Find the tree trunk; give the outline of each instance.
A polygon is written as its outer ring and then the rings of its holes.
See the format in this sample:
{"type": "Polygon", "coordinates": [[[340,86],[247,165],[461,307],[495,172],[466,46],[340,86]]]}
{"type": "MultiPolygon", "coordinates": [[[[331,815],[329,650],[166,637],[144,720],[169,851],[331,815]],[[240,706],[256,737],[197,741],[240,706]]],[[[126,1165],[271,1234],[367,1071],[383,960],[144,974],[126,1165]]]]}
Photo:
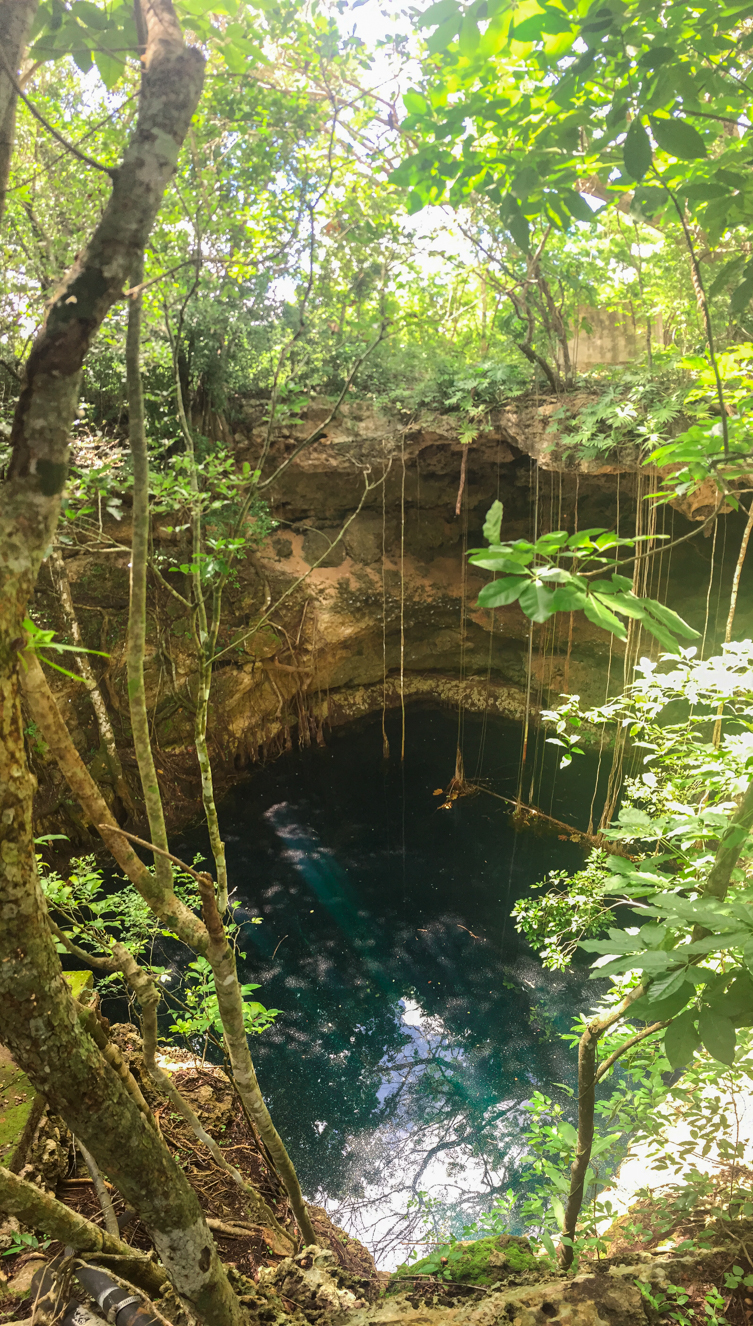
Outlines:
{"type": "MultiPolygon", "coordinates": [[[[147,608],[146,597],[149,538],[149,469],[140,363],[142,295],[139,293],[130,300],[126,348],[126,364],[130,446],[133,466],[133,526],[127,650],[128,695],[133,739],[149,826],[150,840],[158,847],[166,851],[168,845],[160,790],[150,740],[144,681],[144,666],[147,608]]],[[[172,865],[166,857],[155,854],[154,868],[157,881],[163,889],[173,889],[172,865]]],[[[132,281],[138,287],[143,279],[143,254],[140,254],[132,270],[132,281]]]]}
{"type": "Polygon", "coordinates": [[[162,890],[114,824],[102,797],[75,749],[37,659],[28,658],[25,689],[30,711],[74,793],[92,822],[99,828],[107,845],[149,906],[170,926],[189,947],[206,956],[212,966],[219,1007],[235,1081],[244,1104],[261,1134],[286,1188],[298,1225],[307,1244],[317,1242],[295,1170],[263,1099],[256,1075],[243,1020],[243,1004],[233,950],[227,939],[211,884],[204,895],[205,927],[171,890],[162,890]]]}
{"type": "Polygon", "coordinates": [[[29,33],[38,5],[38,0],[0,0],[0,49],[4,57],[0,64],[0,223],[4,213],[8,181],[14,141],[17,93],[9,74],[17,75],[20,67],[29,33]]]}
{"type": "Polygon", "coordinates": [[[21,679],[30,712],[75,797],[122,869],[151,908],[160,919],[197,953],[203,954],[208,947],[209,939],[204,925],[171,889],[164,890],[121,833],[99,789],[93,780],[75,747],[36,657],[26,653],[21,679]]]}
{"type": "MultiPolygon", "coordinates": [[[[80,1023],[75,1003],[64,978],[48,921],[46,905],[36,877],[29,796],[25,809],[28,844],[25,854],[18,846],[9,858],[7,837],[2,846],[6,865],[2,896],[3,925],[0,931],[0,998],[3,1010],[3,1037],[14,1057],[55,1113],[61,1116],[146,1225],[167,1272],[181,1298],[200,1319],[216,1326],[238,1326],[240,1309],[219,1258],[197,1198],[186,1177],[155,1129],[148,1124],[132,1097],[80,1023]]],[[[20,727],[20,705],[3,705],[4,718],[15,709],[20,727]]],[[[3,755],[0,777],[4,783],[9,770],[3,755]]]]}
{"type": "Polygon", "coordinates": [[[209,885],[202,893],[204,917],[210,941],[206,956],[212,967],[226,1045],[239,1095],[261,1136],[287,1191],[300,1230],[306,1245],[318,1242],[293,1164],[276,1129],[259,1087],[244,1025],[243,1001],[237,974],[234,950],[227,939],[213,889],[209,885]]]}
{"type": "MultiPolygon", "coordinates": [[[[112,305],[120,296],[137,254],[142,253],[202,89],[204,59],[198,51],[185,46],[169,0],[142,0],[149,34],[137,125],[114,179],[110,200],[92,238],[62,284],[31,350],[13,423],[11,441],[13,452],[0,506],[0,576],[4,613],[0,624],[9,643],[17,638],[41,561],[53,538],[67,471],[70,428],[76,411],[81,369],[92,340],[112,305]]],[[[10,673],[15,669],[11,650],[2,663],[10,673]]]]}
{"type": "MultiPolygon", "coordinates": [[[[75,663],[89,694],[96,717],[100,738],[100,745],[105,754],[114,789],[126,811],[133,813],[135,808],[124,777],[111,720],[101,691],[86,653],[76,654],[75,663]]],[[[78,619],[73,602],[69,580],[63,556],[59,548],[54,548],[50,556],[50,561],[52,576],[58,592],[61,607],[67,630],[76,646],[83,649],[83,640],[78,619]]]]}
{"type": "Polygon", "coordinates": [[[241,1309],[221,1265],[197,1199],[182,1171],[79,1021],[75,1005],[62,974],[37,876],[32,831],[32,779],[25,760],[19,692],[19,650],[23,645],[22,623],[42,558],[53,537],[67,470],[69,434],[76,408],[81,367],[94,335],[121,291],[147,239],[202,89],[204,57],[185,46],[170,0],[141,0],[148,36],[137,126],[114,178],[111,198],[100,222],[53,303],[27,363],[11,435],[13,453],[0,504],[0,916],[0,996],[3,1008],[3,1034],[21,1068],[85,1145],[145,1223],[179,1295],[199,1319],[236,1326],[241,1309]]]}

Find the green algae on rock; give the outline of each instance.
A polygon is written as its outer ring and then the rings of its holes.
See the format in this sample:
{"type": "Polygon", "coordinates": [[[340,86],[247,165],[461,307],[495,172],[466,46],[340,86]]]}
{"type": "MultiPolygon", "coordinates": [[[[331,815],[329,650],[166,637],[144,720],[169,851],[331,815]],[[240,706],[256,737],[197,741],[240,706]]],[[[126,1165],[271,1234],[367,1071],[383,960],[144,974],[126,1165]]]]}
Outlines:
{"type": "Polygon", "coordinates": [[[428,1256],[412,1264],[402,1264],[394,1274],[390,1288],[402,1288],[399,1282],[422,1276],[434,1276],[438,1279],[460,1284],[491,1285],[503,1281],[507,1282],[532,1273],[551,1274],[551,1267],[546,1260],[535,1258],[528,1239],[504,1233],[472,1241],[457,1241],[440,1246],[428,1256]]]}

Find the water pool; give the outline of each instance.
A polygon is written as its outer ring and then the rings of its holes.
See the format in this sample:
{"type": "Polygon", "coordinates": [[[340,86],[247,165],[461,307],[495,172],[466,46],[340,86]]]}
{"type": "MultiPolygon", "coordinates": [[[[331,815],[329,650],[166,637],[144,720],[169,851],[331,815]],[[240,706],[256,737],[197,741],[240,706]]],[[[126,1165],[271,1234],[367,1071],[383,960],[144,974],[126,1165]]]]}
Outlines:
{"type": "MultiPolygon", "coordinates": [[[[428,1198],[436,1222],[457,1232],[507,1190],[520,1191],[525,1103],[533,1092],[573,1078],[574,1059],[557,1036],[597,994],[584,968],[564,974],[544,972],[509,916],[515,900],[553,868],[577,868],[585,858],[582,846],[553,834],[514,831],[506,805],[484,793],[458,800],[449,812],[433,794],[454,772],[458,719],[446,711],[412,707],[408,714],[405,764],[399,762],[399,714],[387,718],[393,758],[383,761],[380,718],[363,720],[330,733],[326,744],[284,756],[232,792],[221,804],[221,820],[246,959],[240,964],[243,980],[259,982],[261,1002],[281,1010],[275,1026],[252,1043],[261,1086],[309,1198],[327,1206],[333,1218],[369,1244],[384,1267],[399,1261],[418,1234],[428,1198]]],[[[520,744],[519,725],[467,716],[463,725],[466,774],[473,773],[483,746],[483,778],[501,795],[515,795],[520,744]]],[[[555,777],[556,751],[549,746],[542,804],[557,817],[584,829],[593,788],[594,764],[586,757],[555,777]]],[[[199,829],[183,838],[181,854],[209,848],[199,829]]]]}

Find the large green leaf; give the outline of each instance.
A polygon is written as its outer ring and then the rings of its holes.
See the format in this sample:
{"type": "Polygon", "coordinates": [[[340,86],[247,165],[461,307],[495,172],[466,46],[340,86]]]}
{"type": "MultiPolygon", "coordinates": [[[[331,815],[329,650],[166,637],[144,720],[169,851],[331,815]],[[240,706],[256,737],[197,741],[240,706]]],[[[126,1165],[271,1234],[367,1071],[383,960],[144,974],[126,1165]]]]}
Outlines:
{"type": "Polygon", "coordinates": [[[438,0],[417,18],[417,27],[423,27],[440,25],[449,19],[455,17],[460,18],[461,8],[456,0],[438,0]]]}
{"type": "Polygon", "coordinates": [[[468,559],[472,565],[488,570],[509,574],[526,575],[526,567],[514,558],[497,552],[493,548],[483,552],[471,555],[468,559]]]}
{"type": "Polygon", "coordinates": [[[707,150],[704,140],[696,128],[686,120],[654,118],[651,122],[654,135],[659,146],[665,152],[682,159],[694,159],[707,157],[707,150]]]}
{"type": "Polygon", "coordinates": [[[507,220],[506,225],[514,241],[524,252],[528,251],[530,246],[529,242],[530,228],[528,222],[522,212],[517,212],[507,220]]]}
{"type": "Polygon", "coordinates": [[[508,605],[518,600],[523,590],[528,582],[522,577],[500,579],[485,585],[480,592],[478,598],[478,606],[485,608],[494,608],[508,605]]]}
{"type": "Polygon", "coordinates": [[[530,580],[519,597],[520,606],[528,617],[535,622],[542,622],[548,619],[555,610],[552,591],[547,588],[542,584],[530,580]]]}
{"type": "Polygon", "coordinates": [[[695,987],[685,980],[684,975],[682,980],[674,991],[662,998],[651,998],[654,992],[654,988],[659,982],[652,983],[647,993],[631,1005],[628,1014],[631,1019],[635,1018],[651,1023],[675,1017],[684,1008],[688,1001],[695,994],[695,987]]]}
{"type": "Polygon", "coordinates": [[[495,500],[487,512],[482,532],[484,537],[489,544],[495,544],[499,542],[500,532],[503,515],[503,505],[501,501],[495,500]]]}
{"type": "Polygon", "coordinates": [[[680,647],[672,634],[659,623],[649,617],[648,614],[644,614],[642,621],[643,628],[656,638],[663,646],[667,652],[674,654],[680,654],[680,647]]]}
{"type": "Polygon", "coordinates": [[[459,51],[462,56],[469,57],[473,55],[479,45],[480,39],[480,34],[477,22],[470,14],[466,14],[462,22],[459,35],[459,51]]]}
{"type": "Polygon", "coordinates": [[[753,273],[742,281],[733,292],[730,301],[730,309],[732,313],[738,314],[743,312],[746,308],[753,295],[753,273]]]}
{"type": "Polygon", "coordinates": [[[665,1053],[672,1067],[676,1069],[684,1067],[692,1058],[700,1043],[701,1038],[695,1026],[696,1014],[695,1009],[689,1009],[673,1020],[665,1031],[664,1042],[665,1053]]]}
{"type": "Polygon", "coordinates": [[[625,168],[630,176],[638,182],[644,177],[651,165],[652,159],[652,148],[648,133],[638,118],[632,121],[628,131],[623,148],[623,157],[625,168]]]}
{"type": "Polygon", "coordinates": [[[730,1065],[734,1060],[736,1045],[736,1033],[732,1022],[729,1018],[718,1013],[706,1006],[701,1012],[698,1029],[702,1043],[710,1055],[721,1062],[730,1065]]]}
{"type": "Polygon", "coordinates": [[[587,597],[583,609],[588,619],[598,626],[614,634],[620,639],[626,639],[626,632],[624,627],[617,617],[592,594],[587,597]]]}
{"type": "Polygon", "coordinates": [[[732,1019],[739,1019],[753,1013],[753,981],[747,972],[741,972],[726,989],[707,996],[707,1001],[712,1010],[732,1019]]]}
{"type": "Polygon", "coordinates": [[[427,49],[430,54],[435,54],[445,51],[457,35],[462,21],[462,15],[460,11],[456,12],[439,25],[427,40],[427,49]]]}
{"type": "Polygon", "coordinates": [[[650,615],[656,618],[671,631],[688,639],[694,639],[699,637],[699,632],[693,628],[673,610],[653,599],[644,598],[640,600],[644,607],[650,615]]]}
{"type": "Polygon", "coordinates": [[[585,608],[587,597],[584,591],[572,584],[560,585],[555,589],[552,600],[554,610],[569,612],[575,611],[585,608]]]}
{"type": "Polygon", "coordinates": [[[429,111],[429,105],[425,98],[415,90],[409,89],[403,95],[403,102],[407,112],[413,115],[426,115],[429,111]]]}
{"type": "Polygon", "coordinates": [[[567,210],[574,219],[592,224],[595,222],[598,209],[592,208],[581,194],[573,190],[560,191],[560,196],[567,210]]]}

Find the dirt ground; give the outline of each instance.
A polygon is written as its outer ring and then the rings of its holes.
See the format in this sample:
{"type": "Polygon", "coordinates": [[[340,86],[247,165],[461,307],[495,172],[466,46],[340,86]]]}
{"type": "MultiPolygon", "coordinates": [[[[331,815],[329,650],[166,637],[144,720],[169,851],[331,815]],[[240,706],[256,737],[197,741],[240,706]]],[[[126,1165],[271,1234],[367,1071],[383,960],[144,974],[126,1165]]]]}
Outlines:
{"type": "MultiPolygon", "coordinates": [[[[278,1265],[291,1251],[274,1233],[250,1222],[243,1192],[218,1164],[167,1099],[159,1094],[142,1066],[139,1037],[131,1026],[124,1024],[111,1028],[110,1034],[130,1061],[131,1069],[156,1117],[165,1142],[186,1173],[208,1218],[222,1261],[255,1280],[261,1267],[278,1265]]],[[[197,1065],[186,1051],[170,1049],[174,1083],[231,1162],[261,1193],[283,1226],[291,1226],[291,1214],[285,1190],[229,1079],[219,1067],[197,1065]],[[186,1068],[176,1066],[185,1060],[186,1068]]],[[[59,1200],[100,1226],[104,1221],[92,1182],[81,1157],[59,1120],[43,1122],[38,1148],[46,1157],[46,1170],[37,1180],[55,1193],[59,1200]]],[[[331,1222],[323,1208],[311,1207],[312,1221],[322,1244],[332,1250],[343,1269],[370,1281],[378,1278],[375,1263],[365,1247],[331,1222]]],[[[34,1262],[38,1266],[39,1251],[31,1251],[0,1257],[0,1322],[20,1321],[28,1316],[28,1302],[7,1291],[10,1283],[17,1290],[29,1276],[34,1262]]],[[[127,1219],[120,1236],[132,1246],[148,1252],[152,1245],[143,1224],[128,1212],[122,1197],[108,1184],[116,1215],[127,1219]]],[[[51,1257],[62,1251],[61,1245],[50,1242],[45,1254],[51,1257]]]]}

